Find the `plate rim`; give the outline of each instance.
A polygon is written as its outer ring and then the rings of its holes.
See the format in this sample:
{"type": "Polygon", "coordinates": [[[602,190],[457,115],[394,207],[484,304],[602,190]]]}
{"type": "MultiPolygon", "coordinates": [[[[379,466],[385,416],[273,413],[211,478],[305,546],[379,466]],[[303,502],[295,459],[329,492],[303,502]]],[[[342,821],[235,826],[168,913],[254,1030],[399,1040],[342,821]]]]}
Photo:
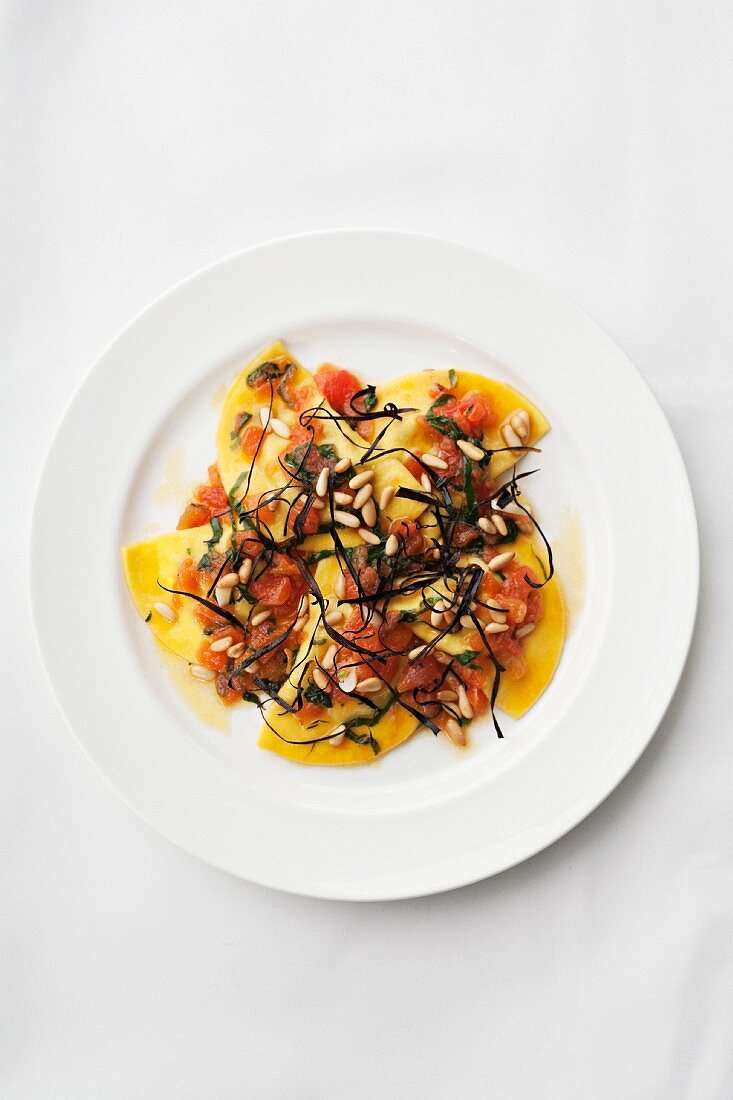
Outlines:
{"type": "MultiPolygon", "coordinates": [[[[648,746],[674,699],[689,655],[698,610],[700,575],[700,552],[699,533],[693,493],[684,460],[671,425],[650,383],[608,330],[575,299],[547,283],[532,271],[512,264],[479,249],[443,237],[388,228],[353,227],[312,231],[274,238],[232,252],[205,265],[168,287],[117,331],[73,388],[50,438],[35,487],[28,546],[29,579],[28,592],[32,633],[51,694],[72,736],[106,782],[134,813],[176,846],[220,870],[255,883],[299,896],[348,900],[389,900],[432,895],[468,885],[507,870],[546,849],[588,817],[623,781],[648,746]],[[661,691],[657,689],[647,722],[635,721],[635,736],[628,741],[612,774],[607,767],[598,782],[587,790],[564,815],[559,815],[539,841],[533,841],[522,854],[510,856],[489,869],[467,874],[460,870],[452,875],[443,869],[439,882],[418,889],[376,888],[376,882],[367,894],[352,890],[349,882],[330,889],[322,882],[308,887],[283,883],[276,872],[270,877],[240,870],[185,843],[155,821],[116,782],[77,731],[58,692],[44,644],[33,581],[41,496],[53,453],[71,409],[112,350],[149,314],[190,284],[241,258],[310,239],[353,238],[365,236],[420,241],[464,253],[470,258],[487,260],[524,281],[529,280],[542,292],[568,304],[578,311],[616,347],[648,393],[667,435],[668,454],[675,464],[680,498],[687,520],[683,535],[688,556],[683,620],[679,634],[667,655],[670,666],[661,691]]],[[[425,872],[436,877],[433,864],[425,872]]]]}

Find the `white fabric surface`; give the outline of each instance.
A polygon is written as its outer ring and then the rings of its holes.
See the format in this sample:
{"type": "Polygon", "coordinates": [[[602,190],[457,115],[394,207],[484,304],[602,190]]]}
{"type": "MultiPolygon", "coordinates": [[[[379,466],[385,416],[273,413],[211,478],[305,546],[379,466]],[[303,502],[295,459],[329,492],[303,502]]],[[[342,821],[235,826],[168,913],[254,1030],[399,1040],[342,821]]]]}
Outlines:
{"type": "MultiPolygon", "coordinates": [[[[0,757],[0,1096],[15,1098],[278,1098],[447,1097],[711,1100],[733,1096],[732,1008],[733,805],[731,779],[731,383],[732,9],[726,2],[455,0],[281,3],[6,0],[0,12],[3,286],[0,302],[4,614],[0,757]],[[640,366],[670,418],[690,471],[702,528],[703,592],[691,657],[672,707],[641,763],[594,815],[550,850],[496,879],[431,900],[375,905],[333,904],[280,895],[227,877],[173,848],[130,814],[87,762],[59,717],[44,680],[28,624],[25,569],[27,523],[43,453],[70,394],[116,331],[159,292],[204,264],[262,239],[310,229],[353,225],[398,226],[468,242],[535,271],[593,312],[640,366]]],[[[69,499],[82,527],[94,521],[94,503],[69,499]]]]}

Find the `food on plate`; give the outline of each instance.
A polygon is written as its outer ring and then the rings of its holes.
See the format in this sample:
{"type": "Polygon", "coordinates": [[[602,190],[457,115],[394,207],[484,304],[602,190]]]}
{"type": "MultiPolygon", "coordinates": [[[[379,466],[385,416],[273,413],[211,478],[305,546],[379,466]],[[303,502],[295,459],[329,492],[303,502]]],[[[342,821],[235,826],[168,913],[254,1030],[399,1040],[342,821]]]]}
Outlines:
{"type": "Polygon", "coordinates": [[[279,341],[266,349],[239,373],[225,398],[216,435],[216,460],[182,512],[177,530],[124,548],[124,567],[133,602],[159,643],[190,665],[190,675],[210,687],[224,705],[254,703],[263,715],[260,745],[294,761],[313,764],[352,764],[373,761],[424,727],[463,749],[468,743],[468,725],[474,717],[489,714],[497,735],[503,736],[498,711],[519,719],[533,704],[551,681],[563,647],[565,619],[550,546],[522,490],[531,472],[518,469],[550,427],[542,413],[518,391],[497,380],[455,369],[421,371],[375,386],[328,362],[311,374],[279,341]]]}

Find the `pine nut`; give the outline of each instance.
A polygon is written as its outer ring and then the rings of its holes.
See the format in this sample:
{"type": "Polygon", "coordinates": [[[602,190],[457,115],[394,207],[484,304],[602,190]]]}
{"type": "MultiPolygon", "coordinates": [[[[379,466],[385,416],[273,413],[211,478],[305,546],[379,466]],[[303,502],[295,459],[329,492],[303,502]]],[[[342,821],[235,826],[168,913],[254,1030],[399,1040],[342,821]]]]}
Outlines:
{"type": "Polygon", "coordinates": [[[442,702],[456,702],[458,699],[458,695],[454,690],[442,690],[437,693],[437,699],[442,702]]]}
{"type": "Polygon", "coordinates": [[[333,513],[333,519],[335,523],[339,523],[347,527],[356,529],[360,527],[360,519],[355,515],[339,510],[335,510],[333,513]]]}
{"type": "Polygon", "coordinates": [[[329,467],[323,467],[318,477],[315,490],[317,495],[322,498],[326,496],[327,494],[329,478],[329,467]]]}
{"type": "Polygon", "coordinates": [[[327,650],[321,661],[321,665],[325,668],[332,668],[334,665],[335,657],[338,651],[338,646],[335,644],[331,644],[327,650]]]}
{"type": "Polygon", "coordinates": [[[330,682],[328,677],[322,669],[315,667],[312,673],[312,678],[316,685],[322,690],[326,690],[329,686],[330,682]]]}
{"type": "Polygon", "coordinates": [[[425,492],[432,492],[432,483],[430,478],[427,473],[423,472],[421,475],[420,482],[422,487],[425,492]]]}
{"type": "Polygon", "coordinates": [[[467,629],[472,629],[474,626],[473,620],[471,619],[470,615],[466,614],[461,617],[460,622],[463,627],[467,629]]]}
{"type": "Polygon", "coordinates": [[[211,652],[222,652],[229,649],[232,645],[232,640],[231,636],[227,636],[220,638],[211,643],[210,648],[211,652]]]}
{"type": "Polygon", "coordinates": [[[246,670],[250,675],[255,675],[259,670],[259,661],[253,661],[246,670]]]}
{"type": "Polygon", "coordinates": [[[385,556],[392,557],[397,554],[399,547],[399,543],[396,535],[391,534],[386,541],[385,550],[385,556]]]}
{"type": "Polygon", "coordinates": [[[232,588],[222,588],[218,586],[215,589],[215,597],[217,604],[221,607],[225,606],[230,602],[232,594],[232,588]]]}
{"type": "Polygon", "coordinates": [[[380,545],[382,539],[375,532],[363,527],[359,527],[357,533],[363,541],[371,545],[380,545]]]}
{"type": "Polygon", "coordinates": [[[311,508],[317,511],[323,510],[326,506],[326,501],[320,497],[316,497],[312,499],[311,508]]]}
{"type": "Polygon", "coordinates": [[[279,436],[285,439],[289,439],[291,435],[291,429],[285,422],[278,418],[271,418],[270,423],[271,429],[279,436]]]}
{"type": "Polygon", "coordinates": [[[433,560],[437,560],[441,558],[441,551],[440,547],[436,547],[429,552],[428,556],[432,558],[433,560]]]}
{"type": "Polygon", "coordinates": [[[335,610],[328,612],[325,617],[325,622],[329,625],[336,625],[342,621],[344,617],[343,611],[339,609],[335,609],[335,610]]]}
{"type": "Polygon", "coordinates": [[[492,621],[485,625],[484,629],[484,633],[488,635],[503,633],[509,629],[508,625],[492,621]]]}
{"type": "Polygon", "coordinates": [[[300,633],[304,629],[307,624],[308,620],[308,614],[301,616],[296,620],[294,624],[293,629],[295,633],[300,633]]]}
{"type": "Polygon", "coordinates": [[[440,664],[445,665],[450,665],[453,659],[451,655],[442,651],[435,649],[433,655],[440,664]]]}
{"type": "Polygon", "coordinates": [[[335,473],[342,473],[347,471],[351,465],[351,460],[348,458],[342,458],[335,463],[334,470],[335,473]]]}
{"type": "Polygon", "coordinates": [[[443,625],[444,618],[443,614],[435,610],[433,610],[430,615],[430,624],[435,628],[441,628],[443,625]]]}
{"type": "Polygon", "coordinates": [[[342,744],[345,738],[345,726],[341,724],[335,728],[332,734],[329,738],[329,745],[336,746],[342,744]]]}
{"type": "Polygon", "coordinates": [[[353,496],[348,493],[340,491],[333,491],[333,497],[334,503],[349,506],[353,503],[353,496]]]}
{"type": "Polygon", "coordinates": [[[496,623],[502,624],[506,622],[507,614],[503,611],[498,611],[492,608],[489,608],[489,614],[492,621],[496,623]]]}
{"type": "Polygon", "coordinates": [[[345,585],[346,579],[344,573],[339,573],[334,583],[334,593],[338,599],[343,599],[345,596],[345,585]]]}
{"type": "Polygon", "coordinates": [[[229,572],[220,577],[217,583],[220,588],[231,588],[235,586],[239,583],[239,576],[237,572],[229,572]]]}
{"type": "Polygon", "coordinates": [[[426,647],[423,645],[413,648],[408,654],[408,658],[410,661],[415,660],[423,654],[426,647]]]}
{"type": "Polygon", "coordinates": [[[264,609],[251,616],[249,620],[249,626],[256,627],[265,622],[272,617],[272,609],[264,609]]]}
{"type": "Polygon", "coordinates": [[[459,684],[458,689],[458,705],[461,715],[468,719],[473,718],[473,711],[468,698],[466,690],[463,684],[459,684]]]}
{"type": "Polygon", "coordinates": [[[250,578],[253,566],[252,559],[248,558],[243,561],[243,562],[239,569],[238,575],[240,584],[246,585],[250,578]]]}
{"type": "Polygon", "coordinates": [[[157,612],[159,616],[169,623],[172,624],[176,622],[178,618],[177,612],[167,604],[164,602],[155,602],[153,605],[153,609],[157,612]]]}
{"type": "Polygon", "coordinates": [[[501,434],[507,446],[513,449],[518,448],[522,446],[522,441],[510,424],[505,424],[501,429],[501,434]]]}
{"type": "Polygon", "coordinates": [[[364,470],[349,480],[348,484],[351,489],[356,490],[373,481],[375,475],[373,470],[364,470]]]}
{"type": "Polygon", "coordinates": [[[454,718],[449,718],[445,724],[444,731],[451,741],[459,747],[465,747],[467,743],[466,733],[454,718]]]}
{"type": "Polygon", "coordinates": [[[535,628],[536,623],[530,623],[523,626],[516,630],[515,634],[515,638],[520,639],[524,638],[532,632],[535,628]]]}
{"type": "MultiPolygon", "coordinates": [[[[369,498],[360,510],[365,524],[369,527],[375,526],[377,518],[376,506],[373,499],[369,498]]],[[[356,508],[356,500],[354,505],[356,508]]]]}
{"type": "Polygon", "coordinates": [[[468,458],[474,461],[481,461],[485,456],[485,452],[478,446],[466,440],[457,440],[457,446],[468,458]]]}
{"type": "Polygon", "coordinates": [[[492,517],[492,521],[498,533],[504,538],[508,533],[508,527],[504,518],[498,514],[494,514],[492,517]]]}
{"type": "Polygon", "coordinates": [[[227,656],[235,659],[239,657],[244,653],[245,649],[245,642],[239,642],[231,646],[227,651],[227,656]]]}
{"type": "Polygon", "coordinates": [[[352,693],[356,687],[357,683],[357,674],[355,669],[351,668],[345,676],[338,681],[338,685],[341,691],[347,694],[352,693]]]}
{"type": "Polygon", "coordinates": [[[359,692],[367,694],[378,692],[382,686],[381,680],[375,676],[371,676],[362,681],[358,684],[359,692]]]}
{"type": "Polygon", "coordinates": [[[268,505],[268,508],[271,514],[276,514],[280,505],[280,501],[278,497],[273,497],[275,498],[271,499],[268,505]]]}
{"type": "Polygon", "coordinates": [[[358,490],[353,500],[353,506],[355,510],[360,510],[372,496],[373,492],[373,487],[372,483],[367,483],[358,490]]]}
{"type": "Polygon", "coordinates": [[[215,679],[216,674],[213,670],[197,664],[193,664],[190,669],[191,675],[202,681],[211,681],[215,679]]]}
{"type": "Polygon", "coordinates": [[[391,503],[395,496],[396,490],[394,486],[386,486],[382,492],[379,501],[379,506],[380,510],[385,510],[391,503]]]}
{"type": "Polygon", "coordinates": [[[377,610],[373,610],[371,618],[371,623],[378,628],[382,626],[383,620],[381,615],[377,610]]]}
{"type": "Polygon", "coordinates": [[[432,454],[432,453],[422,454],[421,459],[424,464],[438,470],[448,470],[448,464],[438,456],[432,454]]]}
{"type": "Polygon", "coordinates": [[[478,521],[478,525],[481,530],[488,534],[496,534],[496,526],[486,517],[481,517],[478,521]]]}
{"type": "Polygon", "coordinates": [[[493,572],[500,571],[514,559],[515,555],[515,551],[507,551],[494,556],[488,563],[488,569],[493,572]]]}
{"type": "Polygon", "coordinates": [[[259,408],[259,416],[263,430],[267,431],[270,418],[270,409],[264,406],[259,408]]]}

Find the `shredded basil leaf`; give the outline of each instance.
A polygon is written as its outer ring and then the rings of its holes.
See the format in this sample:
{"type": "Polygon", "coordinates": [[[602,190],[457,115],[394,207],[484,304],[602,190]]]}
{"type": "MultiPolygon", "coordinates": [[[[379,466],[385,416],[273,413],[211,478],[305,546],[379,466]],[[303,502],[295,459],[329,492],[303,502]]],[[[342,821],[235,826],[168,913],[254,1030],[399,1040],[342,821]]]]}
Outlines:
{"type": "Polygon", "coordinates": [[[313,704],[326,708],[332,707],[332,698],[330,694],[320,688],[314,683],[310,683],[306,688],[304,692],[304,696],[307,701],[313,704]]]}
{"type": "Polygon", "coordinates": [[[479,651],[466,650],[459,654],[455,655],[455,658],[461,665],[466,666],[470,664],[476,658],[480,656],[479,651]]]}
{"type": "Polygon", "coordinates": [[[457,372],[451,368],[448,373],[449,382],[451,386],[455,386],[457,382],[458,378],[457,372]]]}

